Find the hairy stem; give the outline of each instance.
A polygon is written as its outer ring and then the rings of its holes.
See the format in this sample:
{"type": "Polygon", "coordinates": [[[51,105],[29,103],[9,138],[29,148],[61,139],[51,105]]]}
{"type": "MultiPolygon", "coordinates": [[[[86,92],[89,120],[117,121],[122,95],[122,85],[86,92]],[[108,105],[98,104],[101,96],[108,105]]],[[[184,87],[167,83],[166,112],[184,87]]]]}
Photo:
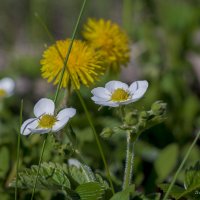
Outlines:
{"type": "Polygon", "coordinates": [[[182,169],[185,163],[188,158],[189,154],[190,154],[192,149],[196,143],[198,139],[200,136],[200,131],[199,131],[196,136],[193,142],[189,148],[184,158],[175,174],[166,193],[165,194],[164,198],[163,199],[163,200],[167,200],[167,199],[174,184],[177,178],[177,177],[182,169]]]}
{"type": "Polygon", "coordinates": [[[131,134],[129,131],[127,134],[127,145],[126,158],[126,162],[124,175],[123,190],[127,189],[131,183],[132,179],[133,170],[134,156],[134,141],[131,140],[131,134]]]}

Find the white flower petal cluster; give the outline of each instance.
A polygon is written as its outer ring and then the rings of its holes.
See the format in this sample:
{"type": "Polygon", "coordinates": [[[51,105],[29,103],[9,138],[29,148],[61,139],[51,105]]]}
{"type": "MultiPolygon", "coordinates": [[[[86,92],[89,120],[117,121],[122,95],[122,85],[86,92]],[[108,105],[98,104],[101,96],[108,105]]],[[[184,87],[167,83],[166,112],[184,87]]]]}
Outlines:
{"type": "Polygon", "coordinates": [[[99,87],[95,88],[91,91],[94,96],[91,98],[96,104],[104,106],[116,107],[127,104],[137,101],[141,98],[142,98],[146,91],[148,87],[148,83],[146,80],[138,81],[133,82],[130,86],[120,81],[116,81],[114,80],[107,83],[106,82],[105,88],[103,87],[99,87]]]}
{"type": "Polygon", "coordinates": [[[12,95],[14,91],[15,85],[15,81],[14,83],[13,79],[7,77],[0,80],[0,97],[8,97],[12,95]]]}
{"type": "Polygon", "coordinates": [[[76,109],[72,108],[66,108],[62,110],[56,115],[55,114],[55,106],[54,102],[50,99],[45,98],[41,98],[35,105],[34,108],[34,112],[35,118],[31,118],[27,120],[22,124],[21,129],[21,134],[24,135],[28,135],[31,133],[37,133],[42,134],[50,132],[56,132],[63,128],[66,125],[70,118],[72,118],[76,113],[76,109]]]}

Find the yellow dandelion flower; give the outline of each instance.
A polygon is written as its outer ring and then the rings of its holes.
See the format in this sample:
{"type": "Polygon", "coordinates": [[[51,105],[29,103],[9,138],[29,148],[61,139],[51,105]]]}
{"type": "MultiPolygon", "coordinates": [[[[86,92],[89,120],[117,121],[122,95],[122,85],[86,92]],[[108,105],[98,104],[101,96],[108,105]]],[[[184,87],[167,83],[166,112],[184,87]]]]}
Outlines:
{"type": "Polygon", "coordinates": [[[105,60],[107,65],[109,65],[112,69],[117,70],[118,70],[121,65],[125,65],[128,63],[130,56],[130,51],[129,40],[127,34],[116,24],[111,22],[110,20],[106,21],[102,19],[98,20],[92,19],[88,19],[87,23],[84,25],[83,36],[91,45],[95,47],[96,50],[100,50],[101,55],[103,56],[105,60]]]}
{"type": "MultiPolygon", "coordinates": [[[[67,87],[68,83],[72,81],[72,85],[75,84],[76,88],[80,88],[81,83],[87,86],[91,85],[98,79],[99,75],[102,75],[104,71],[103,62],[99,53],[95,51],[93,47],[89,46],[84,42],[79,40],[75,40],[67,63],[67,69],[65,70],[62,82],[61,87],[67,87]],[[72,80],[70,79],[70,75],[71,75],[72,80]],[[69,75],[68,71],[68,69],[70,73],[69,75]]],[[[71,41],[72,40],[68,39],[66,40],[61,40],[56,42],[56,45],[55,44],[51,46],[46,50],[44,51],[43,56],[41,60],[41,69],[42,77],[46,79],[48,82],[52,82],[57,85],[60,79],[63,66],[63,61],[59,55],[56,46],[59,50],[64,59],[66,55],[71,41]]]]}

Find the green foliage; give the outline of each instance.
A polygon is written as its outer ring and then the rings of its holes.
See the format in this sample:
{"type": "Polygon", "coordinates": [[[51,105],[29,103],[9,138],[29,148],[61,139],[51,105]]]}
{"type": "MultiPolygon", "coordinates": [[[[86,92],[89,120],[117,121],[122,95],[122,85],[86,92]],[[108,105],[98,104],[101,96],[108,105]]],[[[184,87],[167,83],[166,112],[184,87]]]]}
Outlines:
{"type": "Polygon", "coordinates": [[[115,194],[110,200],[123,200],[121,199],[125,200],[129,200],[130,194],[134,194],[133,193],[135,189],[135,187],[136,186],[132,185],[130,186],[126,189],[122,191],[115,194]]]}
{"type": "Polygon", "coordinates": [[[185,189],[187,189],[193,187],[200,187],[200,161],[199,161],[194,165],[196,166],[190,167],[190,168],[186,170],[185,175],[185,179],[184,183],[185,189]]]}
{"type": "Polygon", "coordinates": [[[125,114],[124,118],[122,115],[122,118],[123,124],[119,126],[115,127],[113,127],[105,128],[101,134],[102,137],[107,138],[111,137],[114,133],[119,133],[120,130],[129,131],[131,132],[132,138],[133,138],[137,139],[141,133],[150,128],[162,122],[166,119],[166,104],[161,101],[157,101],[151,105],[151,110],[145,111],[140,111],[136,110],[130,111],[130,109],[128,108],[121,108],[126,110],[122,111],[126,113],[125,114]]]}
{"type": "Polygon", "coordinates": [[[76,191],[79,195],[81,200],[105,200],[105,198],[103,198],[105,192],[105,188],[99,183],[95,182],[90,182],[88,183],[82,184],[76,188],[76,191]]]}
{"type": "MultiPolygon", "coordinates": [[[[173,186],[172,191],[171,189],[170,195],[177,200],[178,200],[184,197],[188,199],[189,200],[197,200],[199,199],[200,183],[200,162],[198,161],[195,165],[186,170],[185,174],[184,187],[186,188],[183,188],[179,186],[173,186]]],[[[165,192],[166,192],[169,186],[169,184],[162,184],[158,186],[165,192]]]]}
{"type": "MultiPolygon", "coordinates": [[[[81,23],[85,23],[87,17],[93,17],[111,19],[115,22],[121,22],[121,14],[116,16],[116,11],[123,12],[123,16],[132,15],[131,19],[123,19],[123,26],[130,34],[133,62],[131,61],[129,67],[123,69],[121,76],[126,83],[145,78],[149,83],[149,88],[142,101],[136,102],[127,107],[125,120],[126,126],[120,127],[121,121],[113,109],[102,108],[99,112],[96,105],[91,100],[91,88],[82,87],[80,91],[84,97],[91,112],[98,133],[104,130],[107,136],[113,135],[109,139],[101,141],[110,168],[116,191],[120,191],[123,178],[125,148],[125,128],[135,127],[144,132],[135,146],[134,182],[137,190],[143,191],[147,194],[157,191],[157,183],[171,178],[175,171],[177,162],[182,160],[188,147],[192,142],[195,130],[200,126],[200,112],[199,61],[198,61],[200,50],[199,36],[200,6],[199,0],[170,0],[166,1],[158,0],[128,0],[132,5],[127,13],[126,9],[122,10],[122,3],[126,1],[106,0],[98,1],[88,1],[85,17],[81,23]],[[150,114],[148,108],[160,98],[167,103],[167,117],[163,123],[159,122],[144,124],[145,117],[150,114]],[[178,150],[174,150],[177,161],[174,154],[168,157],[163,153],[171,144],[176,145],[178,150]]],[[[35,11],[39,14],[48,26],[51,32],[58,39],[64,39],[70,35],[75,20],[74,16],[78,11],[81,0],[73,1],[34,0],[17,2],[12,0],[3,0],[0,9],[1,16],[0,21],[0,62],[0,78],[7,76],[13,77],[17,83],[14,95],[0,102],[0,200],[13,200],[13,190],[8,190],[8,184],[15,176],[17,130],[19,126],[19,111],[20,99],[24,98],[24,120],[32,115],[32,107],[38,99],[45,96],[52,97],[55,89],[40,78],[40,60],[43,49],[50,44],[46,34],[34,16],[35,11]]],[[[69,140],[70,129],[66,128],[56,135],[57,141],[48,139],[47,149],[44,156],[44,160],[59,163],[65,162],[71,157],[83,160],[93,169],[98,169],[98,175],[94,174],[95,180],[89,174],[85,177],[80,171],[76,174],[84,178],[75,177],[76,169],[71,169],[74,178],[66,177],[71,180],[74,192],[76,188],[87,180],[100,183],[107,189],[108,185],[101,176],[105,173],[93,135],[77,97],[73,93],[67,101],[68,105],[77,108],[77,116],[70,122],[73,130],[69,140]],[[73,137],[73,131],[76,133],[76,138],[73,137]]],[[[41,146],[42,137],[38,135],[33,135],[29,137],[22,137],[20,160],[20,170],[27,169],[34,163],[38,163],[41,146]]],[[[198,199],[199,195],[194,195],[193,182],[190,178],[186,181],[185,171],[183,169],[176,181],[181,185],[190,185],[187,199],[198,199]]],[[[63,199],[56,190],[52,192],[48,191],[39,191],[36,198],[44,200],[63,199]]],[[[186,163],[185,167],[192,165],[199,159],[200,150],[198,142],[192,151],[186,163]]],[[[119,80],[119,74],[107,74],[94,86],[101,86],[109,80],[119,80]]],[[[174,185],[171,196],[177,198],[188,191],[181,187],[174,185]]],[[[30,199],[28,191],[19,190],[19,196],[20,200],[30,199]]],[[[151,197],[135,192],[134,200],[151,197]]],[[[59,185],[57,179],[52,179],[51,185],[59,185]]],[[[58,105],[63,105],[65,99],[63,94],[58,105]]],[[[194,173],[188,171],[187,177],[195,177],[194,173]]],[[[152,107],[157,112],[157,106],[152,107]]],[[[155,196],[150,199],[156,200],[155,196]]]]}
{"type": "MultiPolygon", "coordinates": [[[[107,185],[99,175],[95,175],[87,165],[81,164],[78,160],[70,159],[68,165],[64,164],[61,165],[56,163],[42,163],[40,170],[38,181],[36,188],[38,190],[44,190],[59,191],[63,193],[67,197],[73,199],[83,199],[93,200],[105,198],[106,192],[110,191],[107,185]]],[[[32,189],[34,181],[36,177],[38,166],[33,165],[30,169],[28,168],[19,173],[18,187],[24,189],[32,189]]],[[[14,179],[9,185],[14,188],[16,183],[14,179]]]]}
{"type": "Polygon", "coordinates": [[[161,182],[166,178],[167,178],[170,173],[172,172],[175,167],[177,163],[178,155],[178,146],[175,144],[170,144],[160,152],[154,164],[156,172],[158,176],[157,182],[161,182]]]}
{"type": "Polygon", "coordinates": [[[137,198],[134,198],[134,200],[160,200],[161,195],[159,194],[161,193],[154,193],[152,194],[146,195],[142,194],[135,197],[137,198]]]}

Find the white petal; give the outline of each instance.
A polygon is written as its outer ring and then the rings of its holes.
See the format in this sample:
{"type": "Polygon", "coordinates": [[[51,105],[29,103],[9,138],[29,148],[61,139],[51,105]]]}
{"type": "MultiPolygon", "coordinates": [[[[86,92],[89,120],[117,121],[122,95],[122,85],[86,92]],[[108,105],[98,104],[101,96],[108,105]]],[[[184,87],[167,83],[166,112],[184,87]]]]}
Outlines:
{"type": "Polygon", "coordinates": [[[34,113],[36,117],[40,117],[42,115],[46,113],[47,114],[55,115],[54,114],[55,106],[54,102],[51,99],[43,98],[41,99],[35,104],[34,109],[34,113]]]}
{"type": "Polygon", "coordinates": [[[148,82],[146,81],[137,81],[140,83],[135,84],[138,86],[133,85],[135,86],[132,86],[131,91],[130,91],[132,94],[131,102],[134,102],[140,99],[145,93],[148,87],[148,82]],[[136,91],[134,92],[133,92],[134,90],[136,91]],[[136,90],[134,89],[136,88],[136,90]]]}
{"type": "Polygon", "coordinates": [[[72,108],[66,108],[62,110],[58,113],[57,118],[58,122],[59,121],[65,118],[72,118],[76,113],[76,109],[72,108]]]}
{"type": "Polygon", "coordinates": [[[107,83],[106,82],[105,88],[109,90],[111,93],[118,88],[123,88],[121,89],[127,90],[128,89],[128,85],[120,81],[117,81],[113,80],[115,81],[111,81],[107,83]]]}
{"type": "Polygon", "coordinates": [[[148,87],[148,83],[145,79],[144,81],[136,81],[131,84],[129,88],[129,92],[130,90],[131,94],[134,94],[137,90],[142,89],[144,90],[144,93],[147,89],[148,87]]]}
{"type": "Polygon", "coordinates": [[[21,127],[21,130],[20,131],[22,135],[27,135],[31,133],[31,130],[29,129],[33,129],[37,127],[38,125],[38,119],[36,118],[31,118],[25,121],[24,122],[21,127]]]}
{"type": "Polygon", "coordinates": [[[113,102],[108,101],[110,102],[108,102],[104,101],[106,102],[99,101],[95,101],[96,104],[104,106],[114,107],[118,107],[119,105],[120,104],[113,102]]]}
{"type": "Polygon", "coordinates": [[[103,101],[103,102],[111,100],[109,99],[111,98],[107,99],[102,98],[94,96],[90,98],[94,101],[103,101]]]}
{"type": "Polygon", "coordinates": [[[52,128],[53,133],[54,132],[58,132],[60,130],[66,125],[70,118],[68,116],[67,118],[63,118],[62,120],[57,121],[53,127],[52,128]]]}
{"type": "Polygon", "coordinates": [[[13,92],[15,86],[15,82],[10,78],[2,78],[4,79],[0,80],[0,89],[4,89],[8,94],[9,95],[11,95],[13,92]]]}
{"type": "Polygon", "coordinates": [[[39,128],[33,128],[35,129],[30,129],[31,133],[35,133],[42,134],[48,133],[52,130],[51,129],[39,128]]]}
{"type": "Polygon", "coordinates": [[[96,87],[98,88],[94,88],[91,92],[93,95],[104,99],[110,99],[111,93],[106,89],[102,87],[96,87]]]}

